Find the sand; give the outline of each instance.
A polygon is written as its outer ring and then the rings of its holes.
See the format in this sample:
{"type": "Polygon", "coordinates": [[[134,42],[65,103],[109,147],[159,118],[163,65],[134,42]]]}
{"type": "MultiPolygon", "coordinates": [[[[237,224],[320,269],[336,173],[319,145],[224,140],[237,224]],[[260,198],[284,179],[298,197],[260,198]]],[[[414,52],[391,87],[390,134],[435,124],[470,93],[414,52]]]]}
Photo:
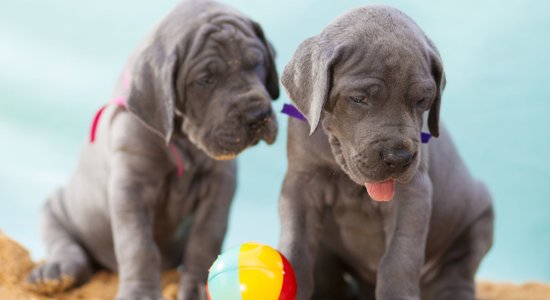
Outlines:
{"type": "MultiPolygon", "coordinates": [[[[63,300],[109,300],[114,299],[118,283],[116,275],[104,271],[96,273],[88,283],[78,288],[49,297],[40,295],[28,290],[25,286],[25,278],[35,264],[30,258],[29,252],[15,241],[6,236],[0,230],[0,300],[50,300],[54,299],[63,300]]],[[[550,286],[539,283],[528,283],[521,285],[508,284],[504,283],[478,282],[478,300],[550,300],[550,286]]],[[[168,300],[176,300],[178,274],[175,270],[164,273],[163,280],[163,295],[168,300]]]]}

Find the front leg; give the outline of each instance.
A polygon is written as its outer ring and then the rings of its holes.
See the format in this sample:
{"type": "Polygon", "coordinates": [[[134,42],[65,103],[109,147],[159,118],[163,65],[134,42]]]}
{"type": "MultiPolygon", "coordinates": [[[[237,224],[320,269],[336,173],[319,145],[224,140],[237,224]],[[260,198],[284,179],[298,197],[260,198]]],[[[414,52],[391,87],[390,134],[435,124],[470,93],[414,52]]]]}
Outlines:
{"type": "Polygon", "coordinates": [[[383,300],[420,300],[420,281],[421,269],[424,263],[425,247],[431,214],[431,201],[432,189],[431,182],[427,174],[420,171],[408,184],[396,186],[395,202],[388,205],[396,205],[388,216],[387,225],[394,229],[390,232],[386,251],[378,267],[376,293],[376,299],[383,300]]]}
{"type": "Polygon", "coordinates": [[[180,285],[178,296],[178,300],[206,300],[205,284],[207,279],[209,268],[217,256],[220,252],[226,231],[231,203],[235,192],[236,182],[236,167],[235,162],[224,162],[221,168],[213,173],[207,175],[197,188],[199,188],[197,209],[194,213],[191,229],[183,258],[183,270],[181,274],[180,285]]]}
{"type": "Polygon", "coordinates": [[[161,292],[161,260],[158,248],[153,238],[153,218],[155,202],[159,196],[162,185],[162,174],[156,174],[155,162],[137,155],[122,152],[114,155],[115,164],[109,180],[108,193],[110,214],[120,283],[116,299],[122,300],[155,300],[162,299],[161,292]]]}
{"type": "Polygon", "coordinates": [[[286,176],[283,184],[280,202],[281,234],[279,246],[280,250],[294,268],[298,288],[296,300],[308,300],[312,297],[314,286],[314,265],[320,236],[322,209],[322,205],[315,205],[317,199],[321,201],[322,197],[319,193],[319,186],[314,186],[314,181],[313,176],[306,174],[300,174],[289,171],[286,176]]]}

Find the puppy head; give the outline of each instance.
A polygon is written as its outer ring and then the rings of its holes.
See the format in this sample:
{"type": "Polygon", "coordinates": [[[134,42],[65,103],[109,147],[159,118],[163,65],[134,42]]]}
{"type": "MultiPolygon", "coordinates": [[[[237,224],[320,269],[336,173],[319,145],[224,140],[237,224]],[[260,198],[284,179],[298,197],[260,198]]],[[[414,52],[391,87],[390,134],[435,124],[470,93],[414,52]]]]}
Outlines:
{"type": "Polygon", "coordinates": [[[199,148],[215,159],[231,159],[248,147],[257,143],[262,139],[272,145],[277,135],[276,119],[271,107],[271,100],[279,97],[278,77],[274,61],[274,52],[258,24],[225,7],[213,2],[201,1],[194,14],[189,12],[189,6],[184,14],[173,13],[159,27],[151,40],[138,57],[133,72],[133,82],[128,101],[128,109],[168,142],[174,134],[184,134],[199,148]],[[183,22],[187,17],[196,21],[190,24],[183,22]]]}
{"type": "Polygon", "coordinates": [[[286,66],[282,76],[282,83],[292,100],[308,120],[312,135],[321,121],[329,140],[336,160],[343,170],[358,184],[365,184],[372,198],[376,200],[390,200],[393,195],[393,181],[408,182],[417,171],[420,163],[421,142],[420,138],[424,112],[429,110],[428,125],[433,136],[439,136],[439,110],[444,81],[443,69],[438,52],[430,41],[411,19],[396,9],[382,6],[370,6],[351,11],[337,19],[320,34],[305,41],[299,46],[290,63],[286,66]]]}

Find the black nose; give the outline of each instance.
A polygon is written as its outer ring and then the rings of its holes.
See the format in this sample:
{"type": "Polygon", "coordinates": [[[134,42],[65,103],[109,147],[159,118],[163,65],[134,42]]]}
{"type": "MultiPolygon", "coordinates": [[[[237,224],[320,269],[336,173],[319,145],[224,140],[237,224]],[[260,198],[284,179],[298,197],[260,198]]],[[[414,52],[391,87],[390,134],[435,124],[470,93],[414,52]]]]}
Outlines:
{"type": "Polygon", "coordinates": [[[412,162],[416,156],[416,153],[413,153],[405,149],[395,149],[391,150],[388,150],[382,153],[381,154],[382,159],[386,165],[392,168],[405,168],[409,166],[412,162]]]}
{"type": "Polygon", "coordinates": [[[262,128],[267,124],[268,120],[271,115],[271,110],[266,110],[268,111],[261,111],[250,114],[247,119],[248,121],[248,128],[252,130],[258,130],[262,128]]]}

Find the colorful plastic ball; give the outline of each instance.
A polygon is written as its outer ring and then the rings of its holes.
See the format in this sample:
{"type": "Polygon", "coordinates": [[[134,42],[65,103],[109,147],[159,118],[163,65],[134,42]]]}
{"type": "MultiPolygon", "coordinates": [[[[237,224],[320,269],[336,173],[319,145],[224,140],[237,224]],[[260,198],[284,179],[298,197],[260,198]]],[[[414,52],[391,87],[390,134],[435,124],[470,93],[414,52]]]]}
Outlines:
{"type": "Polygon", "coordinates": [[[207,293],[210,300],[295,300],[296,296],[297,286],[294,273],[290,264],[281,253],[269,246],[250,242],[237,247],[229,249],[220,255],[210,268],[207,285],[207,293]]]}

